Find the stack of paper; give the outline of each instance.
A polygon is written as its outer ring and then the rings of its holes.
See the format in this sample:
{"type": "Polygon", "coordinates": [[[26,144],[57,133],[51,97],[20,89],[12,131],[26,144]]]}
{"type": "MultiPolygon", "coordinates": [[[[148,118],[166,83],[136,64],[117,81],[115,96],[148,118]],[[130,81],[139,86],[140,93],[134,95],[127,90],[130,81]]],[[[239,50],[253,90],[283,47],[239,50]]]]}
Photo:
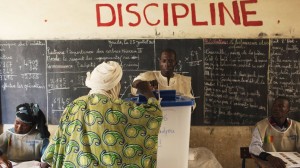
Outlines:
{"type": "Polygon", "coordinates": [[[272,155],[280,158],[287,163],[287,168],[299,168],[300,166],[300,153],[296,152],[267,152],[270,153],[272,155]]]}

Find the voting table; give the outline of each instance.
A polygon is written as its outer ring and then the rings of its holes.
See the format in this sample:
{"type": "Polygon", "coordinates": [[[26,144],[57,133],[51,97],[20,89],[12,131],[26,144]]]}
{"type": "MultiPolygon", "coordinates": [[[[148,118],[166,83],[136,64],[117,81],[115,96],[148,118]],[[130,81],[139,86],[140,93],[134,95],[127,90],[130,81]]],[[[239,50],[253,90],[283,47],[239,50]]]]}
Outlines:
{"type": "MultiPolygon", "coordinates": [[[[300,153],[296,152],[267,152],[274,156],[281,158],[285,163],[286,161],[286,167],[289,168],[299,168],[300,166],[300,153]]],[[[262,168],[266,168],[270,167],[269,163],[266,161],[264,161],[254,156],[252,156],[252,157],[258,165],[262,168]]]]}

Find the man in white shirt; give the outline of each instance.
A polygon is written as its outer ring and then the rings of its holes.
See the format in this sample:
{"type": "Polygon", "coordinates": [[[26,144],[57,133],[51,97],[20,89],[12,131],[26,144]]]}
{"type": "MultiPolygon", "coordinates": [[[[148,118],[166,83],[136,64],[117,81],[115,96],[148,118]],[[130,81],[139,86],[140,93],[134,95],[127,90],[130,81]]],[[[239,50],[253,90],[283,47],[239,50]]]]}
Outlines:
{"type": "Polygon", "coordinates": [[[285,168],[285,162],[281,159],[277,157],[273,156],[266,152],[291,152],[296,151],[300,152],[300,123],[294,120],[287,118],[288,114],[290,110],[290,100],[286,97],[277,97],[274,102],[271,109],[271,116],[258,122],[253,132],[252,140],[249,149],[250,153],[256,156],[261,159],[266,161],[275,168],[285,168]]]}
{"type": "MultiPolygon", "coordinates": [[[[188,97],[193,99],[194,97],[192,93],[191,77],[186,76],[174,73],[175,66],[177,65],[176,52],[172,49],[166,49],[161,52],[159,61],[160,65],[160,71],[149,71],[141,74],[134,79],[131,90],[132,95],[136,95],[137,93],[136,85],[141,81],[150,81],[154,91],[155,90],[176,90],[176,93],[182,96],[188,97]]],[[[196,148],[197,157],[193,160],[189,162],[189,167],[208,168],[222,168],[221,164],[218,161],[210,150],[204,147],[196,148]]],[[[196,102],[192,108],[195,109],[196,106],[196,102]]]]}
{"type": "Polygon", "coordinates": [[[148,71],[139,75],[134,79],[131,90],[132,95],[136,95],[137,94],[136,85],[141,81],[150,81],[154,90],[156,89],[161,90],[176,90],[176,92],[182,96],[185,96],[191,98],[195,98],[192,94],[191,77],[186,76],[175,73],[174,72],[175,66],[177,65],[176,52],[172,49],[166,49],[161,52],[161,53],[159,61],[160,65],[160,71],[148,71]]]}

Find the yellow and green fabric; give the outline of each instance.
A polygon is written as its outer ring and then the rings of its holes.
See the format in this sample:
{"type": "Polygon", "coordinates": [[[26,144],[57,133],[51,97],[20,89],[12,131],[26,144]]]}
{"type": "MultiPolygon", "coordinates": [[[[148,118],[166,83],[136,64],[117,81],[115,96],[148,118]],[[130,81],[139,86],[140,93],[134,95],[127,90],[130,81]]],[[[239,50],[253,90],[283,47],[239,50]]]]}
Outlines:
{"type": "Polygon", "coordinates": [[[43,161],[49,163],[51,167],[62,168],[93,167],[126,168],[152,168],[156,167],[157,151],[157,145],[159,129],[162,121],[162,113],[158,101],[151,97],[146,104],[137,105],[133,102],[129,102],[118,99],[113,100],[101,94],[93,94],[78,98],[66,107],[61,117],[57,132],[52,138],[42,158],[43,161]]]}

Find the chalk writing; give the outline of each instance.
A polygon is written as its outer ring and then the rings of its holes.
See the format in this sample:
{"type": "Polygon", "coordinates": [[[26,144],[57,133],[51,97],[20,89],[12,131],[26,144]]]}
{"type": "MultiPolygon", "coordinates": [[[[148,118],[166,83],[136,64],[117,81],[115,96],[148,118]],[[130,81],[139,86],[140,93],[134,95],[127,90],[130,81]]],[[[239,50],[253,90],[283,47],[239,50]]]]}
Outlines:
{"type": "MultiPolygon", "coordinates": [[[[192,122],[197,125],[205,124],[212,125],[252,125],[266,116],[269,110],[267,104],[277,96],[288,96],[291,100],[291,111],[296,112],[300,110],[300,69],[300,39],[274,39],[270,40],[266,39],[174,39],[170,40],[158,39],[119,39],[115,40],[16,40],[0,41],[0,73],[2,110],[10,113],[2,113],[2,123],[12,123],[16,116],[10,112],[15,111],[15,105],[27,102],[34,102],[39,104],[47,114],[49,124],[57,124],[58,120],[67,104],[76,98],[87,94],[90,89],[85,86],[86,72],[91,72],[100,62],[113,60],[119,62],[123,70],[120,97],[125,98],[130,96],[130,88],[133,80],[139,73],[159,69],[158,60],[162,49],[169,48],[175,49],[178,62],[175,71],[192,78],[192,87],[197,106],[193,113],[192,122]]],[[[160,131],[164,135],[171,135],[174,131],[170,128],[165,127],[160,131]]],[[[168,121],[168,116],[164,116],[164,121],[168,121]]]]}
{"type": "Polygon", "coordinates": [[[256,121],[262,118],[266,115],[266,98],[267,80],[268,40],[247,40],[241,39],[237,40],[217,39],[205,40],[204,47],[205,58],[204,62],[205,76],[204,88],[205,100],[205,105],[204,122],[210,124],[216,124],[241,125],[250,124],[251,120],[256,121]]]}
{"type": "Polygon", "coordinates": [[[272,39],[271,42],[272,44],[270,53],[271,53],[270,63],[269,92],[270,97],[273,99],[278,96],[286,96],[290,98],[291,104],[290,110],[293,112],[299,112],[300,102],[300,73],[299,69],[300,65],[300,59],[299,55],[300,51],[299,49],[300,43],[300,39],[272,39]]]}
{"type": "Polygon", "coordinates": [[[2,123],[11,123],[15,120],[14,112],[17,105],[25,102],[32,103],[30,102],[38,103],[43,110],[43,111],[47,112],[45,108],[47,107],[46,85],[45,66],[45,50],[46,42],[40,40],[24,41],[13,40],[11,41],[0,41],[0,72],[1,92],[1,96],[2,102],[6,102],[3,104],[1,104],[1,109],[7,113],[2,115],[2,123]]]}
{"type": "Polygon", "coordinates": [[[154,63],[144,58],[150,58],[154,56],[154,40],[86,40],[84,41],[70,40],[68,41],[48,41],[47,46],[47,54],[46,58],[47,64],[47,85],[49,104],[48,108],[49,114],[49,119],[50,123],[57,124],[58,120],[56,119],[69,102],[80,96],[88,94],[89,90],[90,89],[85,86],[86,72],[90,71],[91,72],[96,66],[104,61],[114,61],[119,62],[122,67],[124,72],[121,84],[122,85],[121,92],[121,97],[125,96],[126,98],[130,90],[131,83],[133,79],[132,74],[138,75],[137,74],[143,71],[143,69],[148,70],[152,69],[154,63]]]}

